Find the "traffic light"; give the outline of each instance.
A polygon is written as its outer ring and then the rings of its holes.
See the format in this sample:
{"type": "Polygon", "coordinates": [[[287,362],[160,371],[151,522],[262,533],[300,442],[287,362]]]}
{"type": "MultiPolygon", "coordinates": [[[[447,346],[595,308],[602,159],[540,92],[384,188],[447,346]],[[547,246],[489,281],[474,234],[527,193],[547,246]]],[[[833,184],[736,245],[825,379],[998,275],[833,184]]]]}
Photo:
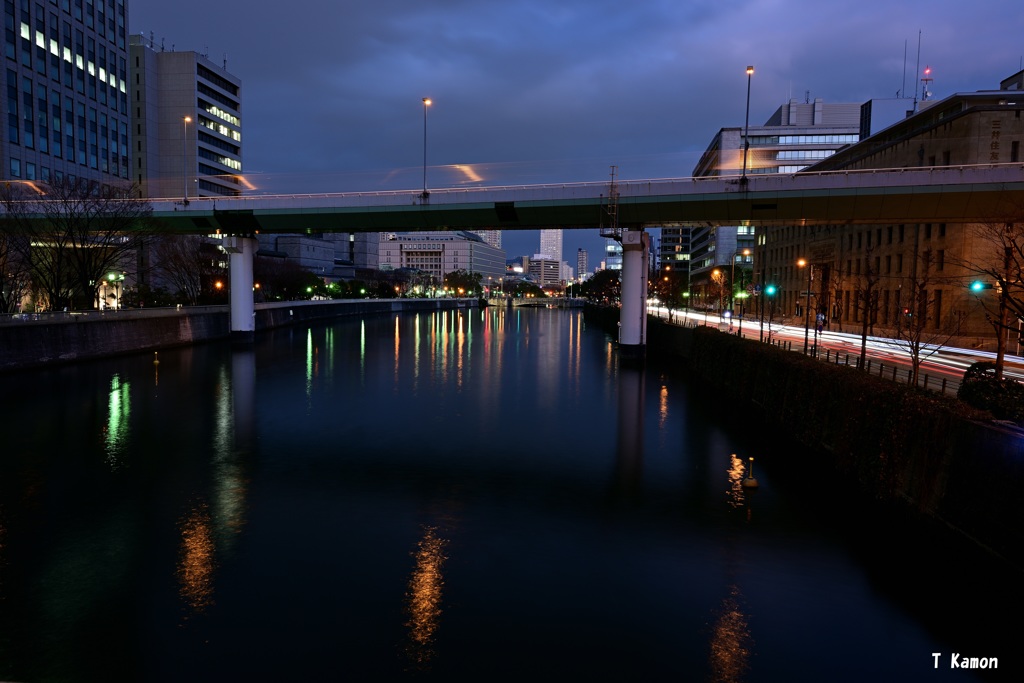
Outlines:
{"type": "Polygon", "coordinates": [[[981,281],[975,280],[970,285],[970,290],[975,293],[979,293],[983,290],[992,288],[992,284],[981,281]]]}
{"type": "Polygon", "coordinates": [[[774,296],[778,290],[775,285],[770,284],[766,286],[765,291],[766,295],[770,296],[774,296]]]}
{"type": "Polygon", "coordinates": [[[902,314],[907,317],[910,317],[911,315],[910,309],[907,307],[903,307],[902,310],[902,314]]]}

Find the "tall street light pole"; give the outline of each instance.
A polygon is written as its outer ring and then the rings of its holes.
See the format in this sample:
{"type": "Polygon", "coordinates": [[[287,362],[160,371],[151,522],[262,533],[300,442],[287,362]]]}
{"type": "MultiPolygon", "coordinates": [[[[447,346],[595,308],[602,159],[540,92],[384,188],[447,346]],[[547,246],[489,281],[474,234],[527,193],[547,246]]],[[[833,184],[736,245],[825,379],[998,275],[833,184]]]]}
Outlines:
{"type": "Polygon", "coordinates": [[[423,131],[423,191],[421,197],[425,200],[429,195],[427,188],[427,109],[433,103],[430,98],[422,97],[423,109],[423,120],[424,124],[423,131]]]}
{"type": "Polygon", "coordinates": [[[750,102],[751,78],[755,68],[751,65],[747,65],[746,72],[748,77],[748,81],[746,105],[746,117],[744,131],[744,140],[743,163],[742,169],[741,182],[746,182],[746,175],[749,147],[749,139],[748,135],[749,125],[749,112],[750,102]]]}
{"type": "Polygon", "coordinates": [[[804,347],[803,351],[806,356],[808,352],[809,324],[810,302],[812,277],[813,269],[813,265],[808,262],[804,259],[799,259],[797,265],[802,268],[806,266],[808,275],[807,282],[805,313],[805,332],[804,347]]]}
{"type": "MultiPolygon", "coordinates": [[[[734,317],[735,315],[735,299],[736,295],[735,280],[735,257],[741,254],[745,257],[750,255],[750,249],[745,249],[741,250],[733,251],[730,279],[730,309],[734,317]]],[[[742,316],[740,316],[740,331],[742,336],[742,316]]],[[[741,269],[741,278],[742,276],[742,267],[741,269]]]]}
{"type": "Polygon", "coordinates": [[[187,130],[188,124],[192,121],[191,117],[187,115],[183,117],[183,180],[184,202],[188,204],[187,165],[187,130]]]}
{"type": "Polygon", "coordinates": [[[734,309],[735,303],[735,257],[742,254],[745,257],[750,255],[750,249],[743,249],[743,250],[734,251],[732,255],[732,262],[730,278],[730,309],[735,313],[734,309]]]}

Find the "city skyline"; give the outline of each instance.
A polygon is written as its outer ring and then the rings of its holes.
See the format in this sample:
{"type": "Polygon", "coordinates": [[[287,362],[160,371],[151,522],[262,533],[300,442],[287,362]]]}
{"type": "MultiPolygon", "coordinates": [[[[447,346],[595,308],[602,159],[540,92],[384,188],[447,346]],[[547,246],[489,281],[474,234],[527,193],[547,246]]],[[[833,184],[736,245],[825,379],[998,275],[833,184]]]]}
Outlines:
{"type": "MultiPolygon", "coordinates": [[[[748,63],[755,66],[750,101],[750,122],[761,123],[786,100],[821,97],[827,102],[856,102],[920,91],[918,72],[930,65],[934,100],[956,92],[991,89],[1022,66],[1021,51],[1014,38],[1024,26],[1024,17],[1010,1],[989,2],[985,14],[963,4],[912,2],[896,5],[873,2],[832,4],[788,3],[783,13],[775,5],[697,7],[658,2],[635,6],[570,2],[553,7],[532,2],[482,7],[454,1],[426,6],[408,2],[390,3],[387,11],[306,0],[280,21],[266,20],[257,3],[244,19],[232,8],[185,0],[174,7],[142,3],[130,5],[129,32],[150,35],[165,49],[195,50],[226,66],[244,82],[245,173],[258,186],[283,191],[364,189],[377,186],[416,188],[421,181],[425,127],[429,185],[506,184],[605,180],[614,164],[621,179],[688,175],[718,128],[743,125],[748,63]],[[735,38],[737,18],[758,28],[754,37],[735,38]],[[422,96],[433,101],[424,127],[422,96]],[[274,50],[252,48],[275,43],[274,50]]],[[[567,231],[565,248],[600,252],[602,243],[594,231],[567,231]]],[[[532,253],[537,233],[507,233],[504,245],[509,256],[532,253]]]]}

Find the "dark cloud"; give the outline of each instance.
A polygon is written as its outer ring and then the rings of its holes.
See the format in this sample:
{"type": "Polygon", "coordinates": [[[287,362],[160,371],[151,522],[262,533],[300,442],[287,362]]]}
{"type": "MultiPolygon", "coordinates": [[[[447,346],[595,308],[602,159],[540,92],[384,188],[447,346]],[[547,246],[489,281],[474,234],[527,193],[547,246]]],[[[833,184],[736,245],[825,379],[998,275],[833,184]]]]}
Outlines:
{"type": "MultiPolygon", "coordinates": [[[[207,53],[243,80],[244,168],[266,174],[260,184],[287,189],[342,190],[385,184],[414,188],[421,182],[423,116],[421,96],[436,100],[428,115],[428,154],[430,166],[472,164],[488,184],[604,180],[612,163],[628,178],[686,176],[718,128],[743,124],[747,63],[756,67],[751,96],[751,122],[762,122],[788,98],[821,97],[830,102],[862,101],[920,87],[915,75],[919,30],[922,36],[920,62],[934,68],[934,95],[991,88],[1020,68],[1024,19],[1017,0],[988,0],[984,3],[861,0],[857,2],[802,0],[697,1],[523,0],[502,3],[483,0],[385,0],[344,4],[332,0],[226,3],[179,0],[174,3],[133,3],[129,10],[132,33],[152,33],[165,47],[207,53]]],[[[459,171],[431,168],[438,181],[466,179],[459,171]]],[[[576,251],[567,238],[566,255],[576,251]]]]}

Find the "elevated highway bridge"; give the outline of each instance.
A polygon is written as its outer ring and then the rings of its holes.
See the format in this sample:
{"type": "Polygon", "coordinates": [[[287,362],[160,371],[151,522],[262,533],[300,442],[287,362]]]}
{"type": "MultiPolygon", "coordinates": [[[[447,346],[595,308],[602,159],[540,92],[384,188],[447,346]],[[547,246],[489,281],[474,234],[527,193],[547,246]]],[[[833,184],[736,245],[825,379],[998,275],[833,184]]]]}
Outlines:
{"type": "MultiPolygon", "coordinates": [[[[964,166],[808,173],[623,181],[616,183],[618,224],[624,228],[682,225],[751,225],[768,226],[824,224],[849,225],[889,223],[942,222],[950,223],[1000,219],[1024,206],[1024,163],[987,166],[964,166]]],[[[155,214],[167,231],[245,235],[260,231],[273,233],[406,231],[487,228],[511,230],[545,228],[595,228],[605,221],[611,186],[609,182],[592,182],[501,187],[444,188],[431,190],[426,197],[421,191],[402,191],[280,195],[150,200],[155,214]]]]}
{"type": "Polygon", "coordinates": [[[234,336],[247,340],[255,333],[252,268],[257,233],[378,232],[484,228],[510,230],[552,227],[577,228],[615,227],[623,246],[622,302],[620,347],[643,349],[646,342],[647,226],[725,225],[783,226],[824,224],[841,225],[917,223],[955,223],[1015,220],[1024,212],[1024,164],[1008,164],[759,175],[490,187],[439,188],[429,192],[405,191],[149,199],[162,232],[222,234],[231,258],[231,325],[234,336]],[[610,206],[615,206],[615,220],[610,219],[610,206]]]}
{"type": "Polygon", "coordinates": [[[614,228],[623,245],[620,329],[620,350],[642,353],[645,347],[648,237],[645,226],[717,225],[796,226],[820,224],[845,225],[919,223],[960,223],[1015,219],[1024,209],[1024,164],[1005,164],[806,173],[559,184],[507,187],[443,188],[427,192],[407,191],[151,200],[155,215],[167,231],[224,234],[231,261],[232,333],[244,340],[253,336],[252,263],[256,248],[255,233],[375,232],[486,228],[508,230],[546,228],[614,228]]]}

